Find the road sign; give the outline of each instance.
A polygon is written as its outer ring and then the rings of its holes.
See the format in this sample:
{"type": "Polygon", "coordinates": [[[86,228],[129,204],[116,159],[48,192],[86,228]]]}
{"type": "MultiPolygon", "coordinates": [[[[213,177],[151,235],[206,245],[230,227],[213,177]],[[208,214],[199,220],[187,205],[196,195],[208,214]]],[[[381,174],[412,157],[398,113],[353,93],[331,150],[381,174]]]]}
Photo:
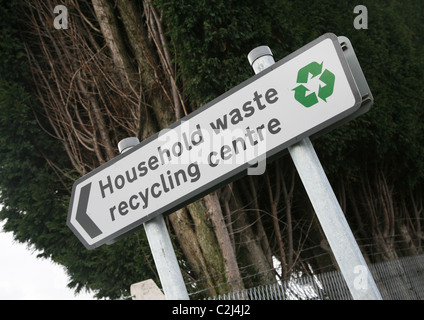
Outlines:
{"type": "Polygon", "coordinates": [[[87,248],[91,249],[118,238],[140,227],[142,223],[160,214],[168,214],[243,174],[247,168],[261,159],[279,155],[285,148],[306,137],[316,134],[358,112],[362,102],[362,98],[336,35],[325,34],[214,100],[177,122],[78,180],[73,188],[67,224],[87,248]]]}
{"type": "MultiPolygon", "coordinates": [[[[336,260],[339,268],[354,299],[359,300],[382,300],[381,295],[370,272],[338,201],[323,169],[310,140],[308,136],[300,141],[288,147],[288,150],[303,184],[336,260]],[[363,280],[364,286],[357,286],[357,274],[356,270],[359,266],[364,272],[363,280]]],[[[350,68],[356,81],[363,100],[359,111],[341,120],[344,122],[368,110],[373,102],[372,96],[349,41],[346,37],[338,37],[339,42],[342,46],[350,68]]],[[[249,53],[249,58],[255,73],[274,64],[271,51],[268,47],[257,47],[249,53]],[[257,59],[252,65],[252,57],[257,59]]],[[[313,77],[322,73],[322,65],[313,62],[298,71],[298,82],[307,83],[308,79],[305,73],[311,73],[313,77]]],[[[334,87],[334,75],[327,74],[322,81],[327,85],[319,88],[318,97],[324,100],[331,95],[334,87]]],[[[312,94],[313,104],[302,99],[306,96],[302,95],[295,98],[307,108],[318,102],[317,96],[312,94]]],[[[342,122],[331,125],[334,126],[342,122]]],[[[324,130],[329,130],[330,126],[324,130]]]]}

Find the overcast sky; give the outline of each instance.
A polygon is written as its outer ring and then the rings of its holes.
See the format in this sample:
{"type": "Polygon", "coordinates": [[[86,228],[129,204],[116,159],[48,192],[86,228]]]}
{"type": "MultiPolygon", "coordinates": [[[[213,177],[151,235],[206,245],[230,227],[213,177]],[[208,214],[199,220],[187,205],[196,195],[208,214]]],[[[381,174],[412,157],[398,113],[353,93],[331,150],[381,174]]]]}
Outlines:
{"type": "Polygon", "coordinates": [[[13,240],[12,234],[3,232],[3,222],[0,222],[0,300],[25,300],[29,299],[52,300],[62,300],[93,299],[93,294],[82,293],[75,297],[73,291],[67,288],[68,278],[62,266],[53,263],[49,260],[36,258],[37,253],[29,250],[25,244],[21,244],[13,240]]]}

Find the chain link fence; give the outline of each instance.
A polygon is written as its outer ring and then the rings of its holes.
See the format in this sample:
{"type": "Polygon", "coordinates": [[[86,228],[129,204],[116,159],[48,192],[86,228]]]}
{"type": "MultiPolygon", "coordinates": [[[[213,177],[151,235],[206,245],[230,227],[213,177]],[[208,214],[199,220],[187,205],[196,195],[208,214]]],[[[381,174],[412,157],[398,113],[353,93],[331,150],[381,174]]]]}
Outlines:
{"type": "MultiPolygon", "coordinates": [[[[277,281],[273,283],[217,296],[209,299],[226,300],[351,300],[352,297],[340,271],[330,271],[332,272],[323,273],[310,276],[292,275],[290,279],[282,282],[277,281]]],[[[381,293],[384,300],[424,300],[424,254],[414,256],[404,257],[396,260],[386,261],[369,265],[370,270],[381,293]]]]}

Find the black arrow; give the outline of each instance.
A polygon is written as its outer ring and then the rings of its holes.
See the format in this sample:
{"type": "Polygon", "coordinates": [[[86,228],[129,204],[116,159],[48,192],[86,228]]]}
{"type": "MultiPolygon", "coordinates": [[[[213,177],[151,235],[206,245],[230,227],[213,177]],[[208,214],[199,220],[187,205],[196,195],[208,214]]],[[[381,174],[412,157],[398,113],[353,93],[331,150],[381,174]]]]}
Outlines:
{"type": "Polygon", "coordinates": [[[103,233],[98,227],[87,214],[87,209],[88,203],[91,187],[91,182],[83,187],[81,189],[78,206],[76,215],[75,219],[88,234],[92,238],[93,238],[103,233]]]}

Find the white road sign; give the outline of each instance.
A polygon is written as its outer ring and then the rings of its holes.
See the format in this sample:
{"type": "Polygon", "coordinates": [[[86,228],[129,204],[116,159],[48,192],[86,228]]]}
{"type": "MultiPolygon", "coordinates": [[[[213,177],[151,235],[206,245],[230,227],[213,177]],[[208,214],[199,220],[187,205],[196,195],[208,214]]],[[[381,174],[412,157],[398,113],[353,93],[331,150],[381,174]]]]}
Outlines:
{"type": "Polygon", "coordinates": [[[87,248],[91,249],[118,238],[142,225],[146,221],[159,214],[168,214],[204,195],[245,172],[248,167],[261,159],[276,155],[292,144],[337,122],[357,111],[361,104],[361,96],[336,36],[332,34],[325,34],[257,75],[246,81],[177,122],[78,180],[73,188],[67,224],[87,248]]]}

